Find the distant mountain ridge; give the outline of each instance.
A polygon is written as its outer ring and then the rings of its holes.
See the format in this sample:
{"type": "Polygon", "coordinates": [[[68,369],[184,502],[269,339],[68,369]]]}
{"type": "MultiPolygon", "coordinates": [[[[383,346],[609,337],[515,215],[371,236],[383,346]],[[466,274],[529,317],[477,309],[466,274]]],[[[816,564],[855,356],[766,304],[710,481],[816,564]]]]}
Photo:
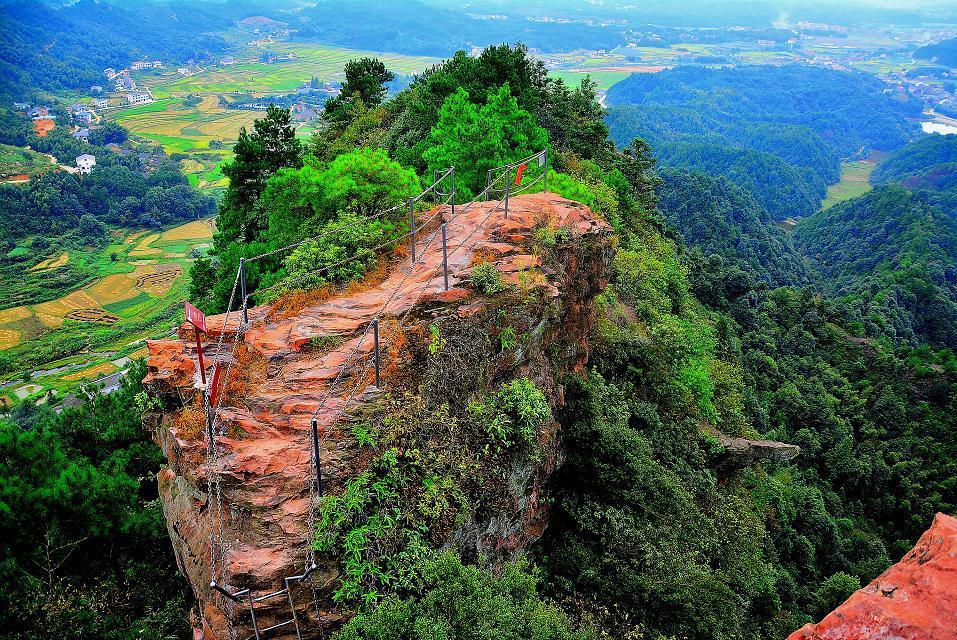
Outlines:
{"type": "Polygon", "coordinates": [[[920,105],[912,101],[902,101],[884,94],[884,85],[872,76],[839,72],[793,63],[780,68],[753,65],[729,69],[679,67],[656,74],[635,74],[611,87],[606,97],[610,107],[607,119],[614,141],[624,146],[637,136],[651,144],[663,164],[721,175],[741,184],[778,219],[812,215],[823,199],[827,185],[838,182],[840,174],[839,159],[857,156],[871,149],[895,149],[919,134],[917,126],[907,118],[920,112],[920,105]]]}

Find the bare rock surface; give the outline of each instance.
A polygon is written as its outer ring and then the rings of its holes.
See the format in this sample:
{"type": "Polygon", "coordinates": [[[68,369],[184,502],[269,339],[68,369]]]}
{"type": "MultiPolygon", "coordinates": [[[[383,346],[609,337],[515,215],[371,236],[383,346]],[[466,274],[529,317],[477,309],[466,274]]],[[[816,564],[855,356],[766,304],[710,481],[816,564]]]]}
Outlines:
{"type": "Polygon", "coordinates": [[[865,587],[859,590],[817,624],[809,624],[789,636],[788,640],[954,640],[957,636],[957,519],[938,512],[931,526],[907,555],[865,587]]]}

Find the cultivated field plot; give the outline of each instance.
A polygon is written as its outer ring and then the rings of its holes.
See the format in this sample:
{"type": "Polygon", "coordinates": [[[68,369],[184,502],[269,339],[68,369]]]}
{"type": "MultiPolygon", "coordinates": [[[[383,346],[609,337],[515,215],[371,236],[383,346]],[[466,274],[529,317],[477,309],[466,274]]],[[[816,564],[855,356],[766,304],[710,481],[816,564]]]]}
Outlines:
{"type": "Polygon", "coordinates": [[[248,60],[234,65],[215,67],[189,77],[172,77],[168,80],[160,80],[151,88],[157,97],[182,96],[189,94],[249,93],[256,95],[293,91],[302,83],[316,76],[324,81],[341,80],[344,76],[343,68],[347,61],[367,56],[377,57],[384,62],[389,69],[400,74],[407,75],[421,72],[440,61],[434,58],[354,50],[309,43],[271,43],[269,47],[270,52],[280,55],[292,54],[296,59],[268,64],[257,61],[263,50],[254,48],[250,52],[248,60]]]}
{"type": "Polygon", "coordinates": [[[207,102],[200,107],[183,109],[181,100],[170,100],[156,102],[147,106],[155,108],[147,110],[137,108],[116,112],[115,120],[135,134],[161,144],[168,153],[187,153],[201,150],[209,152],[209,142],[215,139],[229,146],[235,142],[242,127],[250,128],[256,118],[263,114],[251,111],[220,109],[216,100],[214,108],[202,108],[207,102]]]}
{"type": "Polygon", "coordinates": [[[64,252],[55,258],[50,258],[40,262],[29,269],[31,271],[49,271],[66,265],[69,261],[69,252],[64,252]]]}
{"type": "MultiPolygon", "coordinates": [[[[108,262],[114,270],[86,286],[49,302],[0,310],[0,350],[5,350],[42,337],[46,333],[64,328],[67,322],[122,326],[124,320],[138,320],[168,304],[168,296],[175,290],[181,290],[189,252],[195,247],[208,247],[214,230],[212,220],[197,220],[158,233],[136,232],[104,250],[120,254],[123,259],[114,263],[108,262]]],[[[59,256],[40,262],[36,268],[48,270],[69,263],[69,254],[65,252],[59,256]]]]}
{"type": "Polygon", "coordinates": [[[822,210],[844,201],[860,196],[871,190],[869,179],[876,164],[872,159],[841,163],[841,180],[828,188],[827,195],[821,206],[822,210]]]}

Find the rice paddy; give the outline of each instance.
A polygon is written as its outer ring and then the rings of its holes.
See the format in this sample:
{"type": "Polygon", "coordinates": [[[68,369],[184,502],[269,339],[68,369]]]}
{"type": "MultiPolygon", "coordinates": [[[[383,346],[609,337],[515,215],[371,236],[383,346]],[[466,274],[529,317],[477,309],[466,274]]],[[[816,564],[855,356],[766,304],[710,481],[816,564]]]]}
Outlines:
{"type": "Polygon", "coordinates": [[[68,265],[82,265],[100,276],[89,284],[48,302],[0,310],[0,352],[8,352],[15,357],[42,351],[50,351],[52,345],[73,340],[80,336],[103,335],[109,340],[111,346],[98,353],[83,353],[41,365],[51,373],[35,378],[40,389],[69,390],[84,381],[101,377],[121,369],[115,363],[143,351],[142,338],[153,337],[169,328],[170,308],[176,308],[184,297],[187,283],[186,272],[192,249],[209,245],[214,229],[212,220],[197,220],[160,232],[130,232],[101,250],[102,255],[81,256],[66,252],[41,262],[38,266],[50,272],[68,265]]]}

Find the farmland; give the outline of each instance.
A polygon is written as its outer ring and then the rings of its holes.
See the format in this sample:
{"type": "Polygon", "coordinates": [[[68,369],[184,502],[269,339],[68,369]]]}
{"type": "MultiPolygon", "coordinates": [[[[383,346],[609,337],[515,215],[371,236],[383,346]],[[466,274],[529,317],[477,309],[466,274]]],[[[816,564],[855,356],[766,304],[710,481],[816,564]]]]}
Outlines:
{"type": "Polygon", "coordinates": [[[873,159],[845,162],[841,166],[841,180],[828,188],[827,195],[821,206],[822,210],[839,203],[862,195],[871,189],[869,178],[876,164],[875,160],[873,159]]]}
{"type": "MultiPolygon", "coordinates": [[[[222,189],[227,185],[221,167],[231,156],[230,149],[235,142],[242,127],[250,128],[261,112],[221,108],[220,97],[247,94],[257,96],[289,93],[315,76],[325,82],[343,79],[345,62],[365,56],[379,57],[395,73],[405,75],[421,72],[438,61],[431,58],[360,51],[310,44],[276,43],[269,46],[270,53],[280,56],[291,55],[293,59],[267,64],[260,61],[263,49],[250,47],[236,64],[214,66],[185,77],[173,71],[157,75],[154,71],[143,74],[139,81],[150,88],[157,101],[120,110],[112,117],[138,137],[163,146],[167,154],[183,154],[182,167],[194,186],[209,189],[222,189]],[[192,107],[184,107],[183,98],[190,94],[203,97],[202,102],[192,107]]],[[[299,132],[306,137],[312,131],[309,124],[302,124],[299,132]]]]}
{"type": "Polygon", "coordinates": [[[9,181],[21,181],[55,167],[48,157],[30,150],[4,144],[0,144],[0,180],[9,181]]]}
{"type": "Polygon", "coordinates": [[[121,370],[128,359],[142,353],[144,339],[163,336],[175,325],[188,281],[184,275],[194,249],[207,248],[214,229],[210,220],[198,220],[157,233],[135,232],[116,235],[112,243],[91,257],[65,252],[38,263],[33,270],[49,272],[80,264],[97,277],[81,288],[43,303],[13,307],[0,311],[0,356],[24,364],[33,372],[28,386],[16,373],[2,381],[5,395],[42,397],[52,390],[60,394],[69,392],[82,383],[121,370]]]}
{"type": "Polygon", "coordinates": [[[259,61],[263,49],[251,48],[237,64],[215,67],[188,77],[165,76],[150,87],[157,98],[195,94],[247,93],[255,95],[264,95],[294,91],[298,85],[316,76],[323,81],[342,80],[344,76],[343,67],[350,60],[367,56],[377,57],[384,62],[389,69],[398,74],[409,75],[423,71],[439,61],[433,58],[354,50],[308,43],[290,43],[282,42],[269,45],[269,51],[277,56],[292,55],[295,59],[267,64],[259,61]]]}

